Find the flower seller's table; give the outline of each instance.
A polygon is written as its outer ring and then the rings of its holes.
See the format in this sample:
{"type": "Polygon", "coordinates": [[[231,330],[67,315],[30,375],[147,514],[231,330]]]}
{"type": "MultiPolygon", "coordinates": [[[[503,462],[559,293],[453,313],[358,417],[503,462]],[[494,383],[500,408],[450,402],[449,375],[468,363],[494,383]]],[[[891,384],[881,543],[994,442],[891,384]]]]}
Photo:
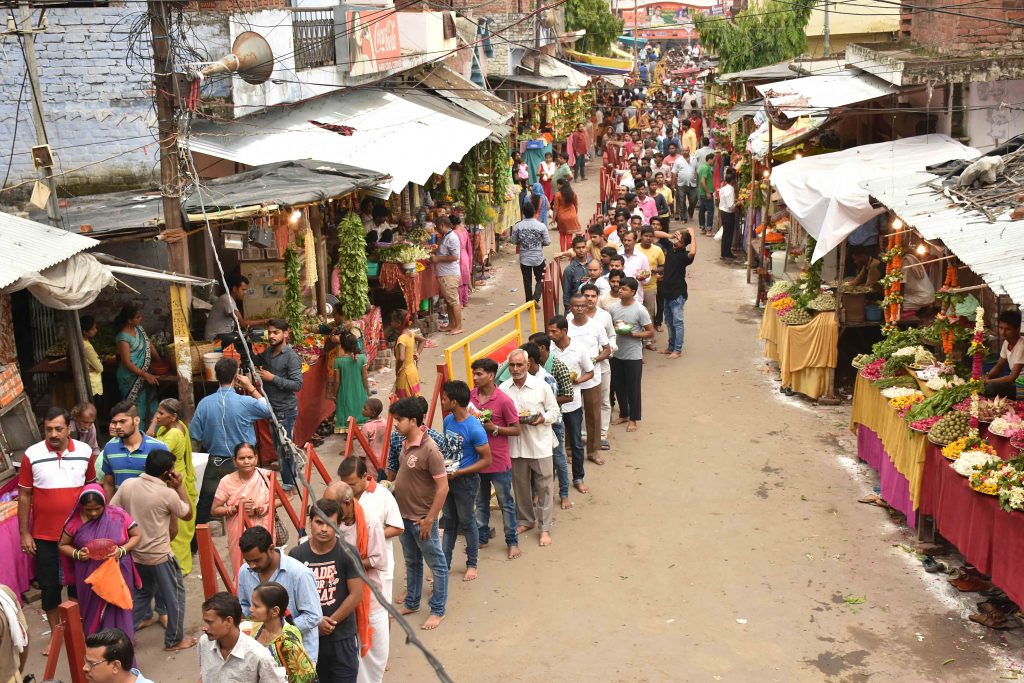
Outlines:
{"type": "Polygon", "coordinates": [[[425,267],[412,274],[407,274],[401,264],[390,262],[383,262],[380,269],[379,280],[380,286],[387,289],[401,289],[408,309],[412,313],[418,310],[421,302],[438,294],[439,290],[434,264],[430,262],[422,262],[425,267]]]}
{"type": "Polygon", "coordinates": [[[879,473],[881,484],[881,497],[892,507],[905,515],[909,526],[916,527],[915,511],[918,507],[922,488],[922,479],[925,467],[925,447],[928,443],[925,435],[909,429],[897,412],[869,381],[858,375],[856,379],[851,419],[851,429],[855,430],[857,435],[858,456],[879,473]]]}
{"type": "MultiPolygon", "coordinates": [[[[983,494],[971,489],[966,478],[956,473],[939,448],[929,443],[926,449],[926,462],[921,494],[920,511],[934,518],[937,530],[954,545],[967,561],[983,573],[990,575],[994,584],[1000,588],[1017,604],[1024,602],[1024,514],[1017,512],[1008,513],[1001,509],[997,497],[983,494]]],[[[990,436],[989,440],[1004,460],[1017,454],[1002,437],[990,436]]]]}
{"type": "Polygon", "coordinates": [[[769,305],[764,311],[758,337],[765,341],[764,357],[779,363],[782,384],[813,399],[817,399],[828,391],[829,379],[837,363],[839,324],[835,312],[825,312],[817,314],[805,325],[790,326],[782,323],[774,308],[769,305]]]}

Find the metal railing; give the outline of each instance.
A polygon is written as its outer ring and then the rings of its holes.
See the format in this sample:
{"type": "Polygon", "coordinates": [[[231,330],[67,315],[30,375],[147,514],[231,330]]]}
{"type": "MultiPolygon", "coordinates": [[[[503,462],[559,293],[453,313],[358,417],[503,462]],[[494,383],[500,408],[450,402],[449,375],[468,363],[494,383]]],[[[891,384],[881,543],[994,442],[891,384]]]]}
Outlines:
{"type": "Polygon", "coordinates": [[[294,8],[292,12],[293,45],[296,70],[336,65],[335,16],[333,9],[310,9],[294,8]]]}
{"type": "Polygon", "coordinates": [[[522,343],[524,338],[521,314],[529,314],[530,333],[537,332],[537,307],[533,300],[519,306],[470,334],[461,340],[444,349],[445,362],[444,366],[448,379],[459,378],[454,371],[454,360],[457,354],[461,355],[465,372],[465,380],[471,388],[473,384],[471,366],[476,359],[488,356],[497,351],[506,352],[522,343]],[[492,332],[503,328],[507,330],[497,339],[479,349],[472,349],[471,344],[492,332]]]}

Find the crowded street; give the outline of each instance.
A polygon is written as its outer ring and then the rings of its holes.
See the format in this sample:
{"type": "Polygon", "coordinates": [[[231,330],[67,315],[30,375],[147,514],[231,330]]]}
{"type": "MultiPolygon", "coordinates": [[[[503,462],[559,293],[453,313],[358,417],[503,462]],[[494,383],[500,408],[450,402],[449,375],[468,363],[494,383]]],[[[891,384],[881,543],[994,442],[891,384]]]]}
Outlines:
{"type": "Polygon", "coordinates": [[[838,13],[827,3],[593,2],[361,8],[130,0],[125,3],[11,3],[0,55],[0,123],[11,139],[0,202],[0,370],[0,683],[380,683],[384,681],[1002,681],[1024,677],[1024,335],[1024,241],[1014,238],[1024,213],[1024,122],[1014,104],[1024,85],[999,51],[1019,37],[1019,12],[985,0],[992,17],[871,0],[838,13]]]}

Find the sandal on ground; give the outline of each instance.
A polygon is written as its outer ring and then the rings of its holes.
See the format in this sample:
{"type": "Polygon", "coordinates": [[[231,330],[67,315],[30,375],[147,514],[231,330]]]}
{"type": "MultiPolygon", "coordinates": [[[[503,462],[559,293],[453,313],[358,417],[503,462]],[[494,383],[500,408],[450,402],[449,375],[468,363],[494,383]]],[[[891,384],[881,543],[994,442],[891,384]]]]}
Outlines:
{"type": "Polygon", "coordinates": [[[973,613],[968,617],[971,621],[996,630],[1003,630],[1017,627],[1016,621],[1007,620],[1004,616],[1000,615],[973,613]]]}

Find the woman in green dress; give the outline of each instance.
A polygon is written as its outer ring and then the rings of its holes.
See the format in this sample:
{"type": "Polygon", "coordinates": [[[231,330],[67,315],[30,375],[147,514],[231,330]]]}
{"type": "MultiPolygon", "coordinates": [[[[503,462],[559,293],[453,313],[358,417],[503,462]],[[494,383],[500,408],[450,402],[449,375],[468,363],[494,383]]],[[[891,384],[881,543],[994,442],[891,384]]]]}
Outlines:
{"type": "Polygon", "coordinates": [[[121,310],[114,323],[118,332],[115,338],[120,362],[116,371],[116,379],[122,398],[136,404],[141,424],[148,424],[155,412],[158,378],[149,372],[153,358],[160,359],[141,324],[142,316],[139,307],[134,304],[126,304],[121,310]]]}
{"type": "Polygon", "coordinates": [[[289,597],[287,590],[280,584],[275,582],[260,583],[251,594],[250,617],[253,621],[262,623],[253,635],[258,642],[268,648],[275,661],[276,666],[285,669],[288,683],[315,683],[318,679],[316,669],[304,648],[301,632],[297,627],[287,621],[285,615],[288,607],[289,597]]]}
{"type": "MultiPolygon", "coordinates": [[[[175,469],[182,477],[184,487],[193,509],[194,514],[198,495],[195,471],[192,456],[192,444],[188,427],[179,419],[180,405],[177,399],[168,398],[160,402],[147,434],[163,442],[175,457],[175,469]]],[[[193,567],[191,545],[195,530],[195,515],[189,520],[178,519],[178,533],[171,542],[172,549],[184,575],[188,575],[193,567]]]]}
{"type": "Polygon", "coordinates": [[[339,354],[334,360],[333,369],[338,373],[335,424],[335,433],[346,433],[349,416],[354,417],[359,425],[367,420],[362,414],[362,410],[369,394],[369,388],[366,364],[366,355],[358,353],[357,338],[349,332],[341,334],[339,354]]]}

